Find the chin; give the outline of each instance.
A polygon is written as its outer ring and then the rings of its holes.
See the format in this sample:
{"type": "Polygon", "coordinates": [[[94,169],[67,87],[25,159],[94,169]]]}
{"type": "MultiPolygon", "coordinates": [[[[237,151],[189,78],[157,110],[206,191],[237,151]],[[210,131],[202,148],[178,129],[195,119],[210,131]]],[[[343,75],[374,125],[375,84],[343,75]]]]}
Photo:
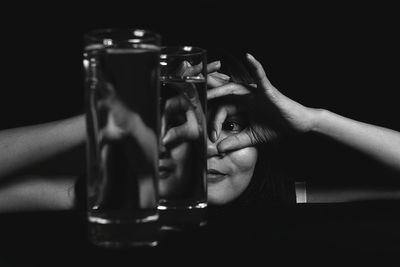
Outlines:
{"type": "Polygon", "coordinates": [[[223,205],[228,203],[232,201],[234,200],[231,198],[224,197],[218,196],[214,196],[211,194],[209,194],[208,197],[208,203],[212,205],[223,205]]]}
{"type": "Polygon", "coordinates": [[[220,183],[216,184],[208,184],[207,190],[208,192],[207,197],[208,195],[208,203],[212,205],[222,205],[227,204],[231,202],[238,197],[238,194],[228,186],[223,185],[220,183]]]}

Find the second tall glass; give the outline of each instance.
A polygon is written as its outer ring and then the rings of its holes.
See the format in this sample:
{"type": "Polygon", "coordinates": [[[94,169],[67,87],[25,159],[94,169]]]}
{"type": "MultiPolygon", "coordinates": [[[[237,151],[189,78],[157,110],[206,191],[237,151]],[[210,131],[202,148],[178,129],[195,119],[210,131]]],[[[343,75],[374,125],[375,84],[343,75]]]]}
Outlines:
{"type": "Polygon", "coordinates": [[[159,203],[160,219],[163,229],[183,229],[201,226],[206,223],[205,213],[207,202],[206,166],[207,162],[206,153],[206,122],[205,118],[206,110],[206,81],[207,73],[206,50],[198,47],[186,46],[178,46],[174,47],[162,47],[160,57],[160,75],[161,83],[160,90],[161,100],[160,104],[161,118],[160,150],[159,159],[159,203]]]}

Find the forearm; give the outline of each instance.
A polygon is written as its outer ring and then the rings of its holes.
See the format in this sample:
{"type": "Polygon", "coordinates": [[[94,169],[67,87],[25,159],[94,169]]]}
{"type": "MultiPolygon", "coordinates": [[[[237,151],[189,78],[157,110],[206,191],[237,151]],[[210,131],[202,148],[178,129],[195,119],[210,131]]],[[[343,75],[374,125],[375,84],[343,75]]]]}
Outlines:
{"type": "Polygon", "coordinates": [[[395,131],[390,129],[361,122],[347,118],[326,110],[316,111],[316,121],[312,130],[313,131],[329,137],[337,141],[355,149],[396,170],[400,171],[400,132],[395,131]]]}
{"type": "Polygon", "coordinates": [[[14,181],[0,187],[0,212],[36,211],[43,210],[67,210],[77,208],[74,206],[75,202],[75,182],[78,177],[68,176],[47,177],[35,176],[25,176],[21,177],[15,177],[14,181]]]}
{"type": "Polygon", "coordinates": [[[69,150],[81,144],[85,141],[86,133],[85,119],[83,114],[72,118],[48,123],[5,130],[0,132],[0,178],[10,175],[16,172],[44,161],[69,150]]]}

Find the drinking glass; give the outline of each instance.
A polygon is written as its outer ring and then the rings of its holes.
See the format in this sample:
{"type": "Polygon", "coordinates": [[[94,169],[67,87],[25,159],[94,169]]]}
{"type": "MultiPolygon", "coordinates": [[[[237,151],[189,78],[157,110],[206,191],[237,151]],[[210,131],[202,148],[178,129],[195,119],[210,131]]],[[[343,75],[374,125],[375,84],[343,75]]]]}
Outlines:
{"type": "Polygon", "coordinates": [[[144,246],[155,246],[158,241],[159,224],[158,199],[158,169],[159,109],[160,49],[161,37],[157,33],[142,29],[98,29],[86,33],[84,37],[85,44],[84,55],[87,131],[87,205],[88,232],[90,240],[95,244],[106,247],[144,246]]]}
{"type": "Polygon", "coordinates": [[[206,123],[205,119],[206,109],[206,79],[207,75],[206,68],[206,50],[199,47],[189,46],[165,46],[161,48],[160,63],[161,80],[160,92],[161,98],[160,102],[161,122],[159,164],[159,203],[160,219],[163,229],[182,229],[201,226],[206,223],[205,212],[207,207],[206,160],[206,123]]]}

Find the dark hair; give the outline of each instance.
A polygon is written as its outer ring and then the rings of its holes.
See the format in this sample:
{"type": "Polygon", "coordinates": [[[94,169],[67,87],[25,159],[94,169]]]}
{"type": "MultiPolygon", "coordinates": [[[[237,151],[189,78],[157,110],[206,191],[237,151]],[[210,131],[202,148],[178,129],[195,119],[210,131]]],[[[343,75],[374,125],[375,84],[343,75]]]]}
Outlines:
{"type": "MultiPolygon", "coordinates": [[[[284,173],[283,158],[280,154],[280,143],[277,141],[266,144],[261,144],[256,146],[258,152],[258,158],[253,176],[248,186],[242,194],[236,199],[226,206],[249,205],[256,203],[260,203],[269,204],[267,203],[286,204],[295,203],[296,198],[295,193],[294,182],[284,173]]],[[[231,81],[237,83],[250,84],[255,82],[247,68],[245,62],[228,51],[224,49],[217,48],[212,50],[208,50],[208,62],[219,60],[221,63],[221,69],[218,71],[231,77],[231,81]]]]}

